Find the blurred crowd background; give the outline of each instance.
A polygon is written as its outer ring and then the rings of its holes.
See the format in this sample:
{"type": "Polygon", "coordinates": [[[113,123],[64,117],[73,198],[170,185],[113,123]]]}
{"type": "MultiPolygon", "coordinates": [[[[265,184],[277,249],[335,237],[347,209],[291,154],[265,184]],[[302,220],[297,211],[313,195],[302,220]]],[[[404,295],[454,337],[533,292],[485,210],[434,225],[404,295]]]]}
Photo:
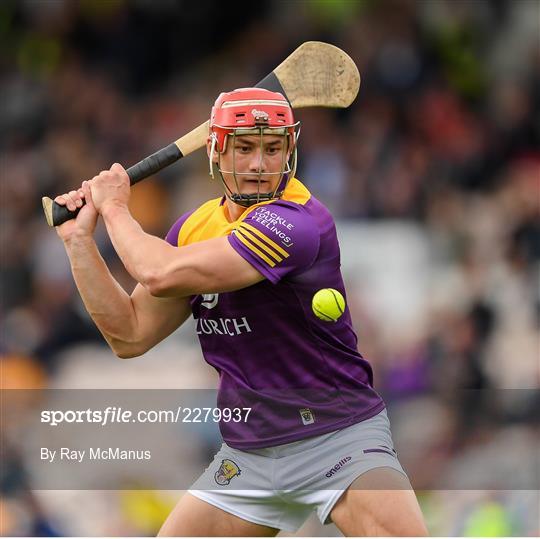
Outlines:
{"type": "MultiPolygon", "coordinates": [[[[374,366],[376,387],[387,398],[396,446],[417,489],[432,535],[539,535],[538,452],[540,283],[540,3],[536,0],[308,0],[241,2],[150,0],[8,0],[0,3],[0,250],[1,256],[0,357],[2,388],[213,387],[217,378],[202,360],[192,323],[141,358],[122,363],[107,349],[80,302],[60,240],[44,222],[40,197],[66,192],[116,161],[128,166],[169,143],[205,120],[218,92],[256,83],[305,40],[327,41],[345,49],[361,69],[362,85],[357,101],[348,110],[302,110],[298,177],[334,212],[341,240],[343,270],[361,352],[374,366]],[[484,458],[496,470],[512,467],[509,455],[519,456],[520,468],[507,469],[510,488],[481,474],[467,487],[458,479],[434,491],[433,478],[471,478],[484,458]]],[[[136,491],[33,491],[23,452],[7,424],[0,431],[3,448],[0,482],[0,532],[4,535],[153,535],[180,494],[152,489],[136,491]]],[[[201,151],[133,188],[131,210],[147,232],[162,236],[181,213],[221,193],[208,177],[206,156],[201,151]]],[[[103,255],[119,282],[130,292],[134,284],[115,254],[102,226],[95,233],[103,255]]],[[[219,440],[214,436],[189,440],[202,456],[192,462],[202,470],[219,440]]],[[[309,521],[300,533],[335,536],[337,530],[309,521]]]]}

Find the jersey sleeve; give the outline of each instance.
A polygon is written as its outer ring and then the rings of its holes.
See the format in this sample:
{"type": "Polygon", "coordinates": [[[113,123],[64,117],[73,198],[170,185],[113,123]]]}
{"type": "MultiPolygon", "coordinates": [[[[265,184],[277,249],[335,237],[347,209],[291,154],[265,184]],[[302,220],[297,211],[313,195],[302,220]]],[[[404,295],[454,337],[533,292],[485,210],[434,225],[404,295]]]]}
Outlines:
{"type": "Polygon", "coordinates": [[[318,254],[320,242],[320,234],[316,223],[311,215],[306,211],[304,207],[297,204],[277,202],[255,208],[238,226],[228,237],[231,246],[246,260],[274,284],[286,276],[302,273],[312,265],[318,254]]]}
{"type": "Polygon", "coordinates": [[[174,247],[178,247],[178,239],[180,231],[182,227],[185,222],[192,214],[195,210],[191,210],[180,217],[172,226],[166,235],[165,240],[174,247]]]}

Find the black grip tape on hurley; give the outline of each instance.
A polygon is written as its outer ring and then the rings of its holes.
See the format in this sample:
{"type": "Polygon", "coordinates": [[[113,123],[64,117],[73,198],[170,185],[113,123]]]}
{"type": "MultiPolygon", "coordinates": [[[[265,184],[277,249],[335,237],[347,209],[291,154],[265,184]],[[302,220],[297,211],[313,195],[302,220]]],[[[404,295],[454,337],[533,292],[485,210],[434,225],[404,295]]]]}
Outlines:
{"type": "Polygon", "coordinates": [[[127,169],[127,172],[130,179],[130,184],[133,185],[143,179],[157,172],[173,163],[183,157],[182,153],[175,143],[172,143],[149,156],[127,169]]]}
{"type": "MultiPolygon", "coordinates": [[[[126,170],[130,180],[130,186],[166,167],[184,156],[176,144],[172,143],[144,159],[126,170]]],[[[58,226],[71,219],[76,217],[82,207],[72,211],[68,210],[67,207],[53,202],[52,209],[52,220],[53,226],[58,226]]],[[[83,207],[85,202],[83,199],[83,207]]]]}

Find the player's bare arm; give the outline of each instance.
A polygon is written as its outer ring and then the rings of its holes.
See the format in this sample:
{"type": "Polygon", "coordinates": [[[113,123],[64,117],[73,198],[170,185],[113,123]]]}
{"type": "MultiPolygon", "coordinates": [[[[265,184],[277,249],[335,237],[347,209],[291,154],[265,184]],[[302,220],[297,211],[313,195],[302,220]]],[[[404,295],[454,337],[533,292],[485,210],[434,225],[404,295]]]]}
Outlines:
{"type": "Polygon", "coordinates": [[[90,182],[94,204],[103,217],[110,237],[115,249],[129,273],[153,295],[161,297],[178,296],[187,296],[196,294],[231,291],[247,287],[265,279],[260,273],[231,247],[226,237],[216,238],[180,248],[173,247],[162,239],[145,233],[129,212],[128,205],[130,191],[128,175],[120,164],[114,164],[109,171],[104,171],[90,182]]]}
{"type": "Polygon", "coordinates": [[[74,223],[58,229],[67,246],[77,284],[89,311],[115,352],[123,358],[140,354],[170,333],[193,311],[205,360],[220,372],[220,403],[256,405],[265,422],[220,423],[225,444],[168,518],[159,535],[169,536],[218,535],[274,535],[280,530],[295,531],[315,508],[322,523],[333,521],[345,535],[425,536],[426,532],[416,497],[394,449],[384,402],[372,386],[373,372],[368,361],[357,351],[357,340],[345,301],[337,318],[323,319],[311,310],[317,290],[345,290],[339,264],[339,244],[332,215],[295,176],[298,130],[290,105],[281,94],[253,87],[221,93],[212,108],[207,146],[210,174],[223,185],[224,196],[210,201],[177,220],[164,240],[145,233],[129,212],[129,177],[118,163],[61,198],[70,209],[83,208],[74,223]],[[115,249],[129,273],[140,283],[129,297],[109,274],[91,236],[98,214],[102,216],[115,249]],[[344,389],[324,402],[294,395],[268,400],[267,389],[328,387],[344,389]],[[275,494],[277,484],[286,486],[291,497],[290,504],[275,494]],[[308,477],[312,488],[307,491],[290,489],[290,485],[305,484],[308,477]],[[265,278],[273,282],[273,287],[254,286],[265,278]],[[252,463],[250,448],[262,451],[252,463]],[[267,466],[276,471],[272,474],[258,473],[267,466]],[[247,396],[238,394],[237,386],[247,388],[247,396]],[[277,466],[276,455],[287,464],[277,466]],[[264,309],[260,309],[260,296],[264,297],[264,309]],[[89,204],[81,208],[82,196],[89,204]],[[206,292],[215,296],[209,303],[206,292]],[[332,332],[324,325],[333,322],[332,332]]]}
{"type": "Polygon", "coordinates": [[[133,357],[143,353],[165,338],[190,316],[191,309],[187,298],[155,298],[142,286],[138,285],[130,296],[113,277],[100,254],[93,237],[98,215],[93,203],[88,182],[84,182],[80,189],[58,197],[54,200],[61,205],[66,205],[71,209],[82,206],[82,199],[86,199],[86,203],[76,218],[57,227],[57,231],[64,243],[76,284],[87,310],[115,354],[122,358],[133,357]]]}

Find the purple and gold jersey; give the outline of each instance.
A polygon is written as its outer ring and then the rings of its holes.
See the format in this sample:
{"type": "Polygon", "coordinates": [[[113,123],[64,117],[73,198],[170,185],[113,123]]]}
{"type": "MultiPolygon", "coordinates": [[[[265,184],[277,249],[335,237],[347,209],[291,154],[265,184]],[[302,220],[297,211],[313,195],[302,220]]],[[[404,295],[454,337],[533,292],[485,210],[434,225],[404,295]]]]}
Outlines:
{"type": "Polygon", "coordinates": [[[281,200],[260,203],[246,209],[237,221],[229,222],[226,217],[223,197],[209,201],[197,209],[184,215],[173,226],[165,239],[174,246],[181,246],[217,237],[227,236],[231,246],[267,279],[254,285],[234,292],[193,296],[190,300],[204,359],[218,371],[220,378],[218,404],[220,408],[252,408],[246,421],[221,421],[220,427],[225,443],[239,449],[251,449],[283,444],[340,429],[374,416],[384,408],[384,402],[372,387],[373,379],[371,365],[357,352],[357,341],[348,308],[336,323],[320,321],[311,310],[312,296],[321,288],[334,288],[346,296],[340,269],[340,252],[333,218],[325,207],[296,179],[291,179],[281,200]]]}

